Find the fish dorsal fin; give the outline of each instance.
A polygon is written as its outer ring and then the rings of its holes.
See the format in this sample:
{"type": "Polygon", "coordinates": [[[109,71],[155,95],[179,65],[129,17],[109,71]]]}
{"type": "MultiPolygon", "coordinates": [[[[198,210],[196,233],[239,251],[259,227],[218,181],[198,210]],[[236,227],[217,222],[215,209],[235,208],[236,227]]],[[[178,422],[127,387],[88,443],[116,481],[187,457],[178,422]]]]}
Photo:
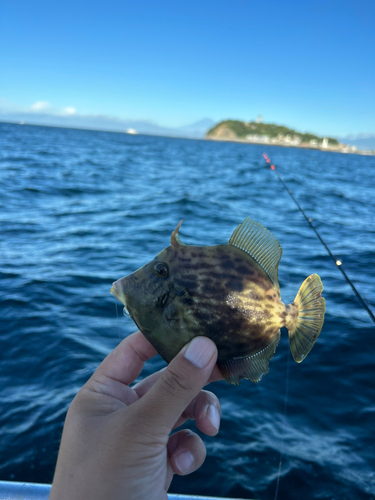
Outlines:
{"type": "Polygon", "coordinates": [[[173,247],[177,247],[184,244],[181,240],[179,236],[179,230],[183,220],[181,220],[174,231],[172,232],[171,239],[171,244],[173,247]]]}
{"type": "Polygon", "coordinates": [[[270,360],[273,356],[280,340],[280,330],[270,344],[260,351],[252,355],[242,358],[235,358],[222,362],[218,362],[219,370],[227,382],[233,385],[239,385],[242,378],[249,379],[255,383],[259,382],[264,375],[268,373],[270,360]]]}
{"type": "Polygon", "coordinates": [[[260,224],[247,217],[242,223],[237,226],[229,241],[230,244],[248,253],[263,269],[269,277],[280,295],[280,289],[278,281],[278,267],[282,254],[282,249],[278,240],[270,231],[260,224]]]}

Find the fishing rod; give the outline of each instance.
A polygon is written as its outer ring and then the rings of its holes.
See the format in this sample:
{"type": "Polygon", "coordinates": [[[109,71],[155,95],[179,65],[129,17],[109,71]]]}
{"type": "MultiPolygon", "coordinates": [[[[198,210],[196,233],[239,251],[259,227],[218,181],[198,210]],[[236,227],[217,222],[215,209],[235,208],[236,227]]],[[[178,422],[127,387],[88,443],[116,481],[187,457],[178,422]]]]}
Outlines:
{"type": "Polygon", "coordinates": [[[267,154],[263,152],[263,157],[270,166],[270,168],[274,171],[278,178],[301,212],[306,220],[317,236],[323,245],[326,249],[328,253],[335,263],[336,267],[340,270],[347,282],[351,287],[361,304],[365,309],[374,323],[375,323],[375,316],[367,305],[346,273],[342,267],[342,262],[340,259],[336,259],[323,239],[315,227],[312,223],[312,219],[307,217],[304,211],[299,204],[281,177],[276,171],[276,167],[271,161],[267,154]]]}

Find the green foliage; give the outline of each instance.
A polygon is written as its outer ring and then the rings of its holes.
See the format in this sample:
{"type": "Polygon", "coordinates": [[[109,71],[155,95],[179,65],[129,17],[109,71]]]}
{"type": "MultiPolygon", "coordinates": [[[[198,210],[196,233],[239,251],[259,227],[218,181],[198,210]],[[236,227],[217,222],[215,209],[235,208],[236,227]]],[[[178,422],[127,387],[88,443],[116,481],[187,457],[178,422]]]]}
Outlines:
{"type": "Polygon", "coordinates": [[[339,145],[339,141],[336,139],[329,137],[328,140],[329,145],[335,145],[335,146],[339,145]]]}
{"type": "Polygon", "coordinates": [[[215,132],[220,128],[224,126],[225,126],[230,130],[235,133],[237,137],[242,138],[246,136],[248,134],[246,124],[243,122],[235,120],[227,120],[221,122],[215,126],[207,132],[207,135],[215,135],[215,132]]]}
{"type": "MultiPolygon", "coordinates": [[[[216,125],[207,132],[207,137],[215,137],[216,133],[220,128],[225,127],[231,131],[240,139],[244,139],[249,135],[254,135],[267,136],[271,139],[276,138],[280,135],[285,136],[289,135],[292,138],[297,137],[302,141],[300,142],[308,143],[312,140],[316,140],[318,144],[321,144],[323,138],[309,133],[301,133],[287,127],[275,124],[259,123],[253,121],[251,122],[244,122],[236,120],[225,120],[216,125]]],[[[335,138],[328,138],[328,145],[338,145],[339,143],[335,138]]]]}

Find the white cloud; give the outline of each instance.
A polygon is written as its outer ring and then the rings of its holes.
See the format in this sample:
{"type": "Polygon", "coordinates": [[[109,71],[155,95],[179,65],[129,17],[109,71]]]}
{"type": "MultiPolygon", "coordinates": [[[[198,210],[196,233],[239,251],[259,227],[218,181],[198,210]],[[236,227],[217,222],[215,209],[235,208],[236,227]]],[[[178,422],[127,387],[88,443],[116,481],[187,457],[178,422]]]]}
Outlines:
{"type": "Polygon", "coordinates": [[[67,115],[75,115],[76,113],[76,108],[72,107],[66,107],[62,110],[62,114],[67,115]]]}
{"type": "Polygon", "coordinates": [[[44,111],[50,108],[51,107],[49,103],[45,101],[38,101],[32,105],[31,108],[32,111],[41,112],[39,111],[44,111]]]}
{"type": "Polygon", "coordinates": [[[77,114],[76,108],[71,106],[66,107],[61,109],[56,108],[46,101],[37,101],[31,106],[30,111],[33,113],[43,113],[47,112],[53,116],[72,116],[77,114]]]}

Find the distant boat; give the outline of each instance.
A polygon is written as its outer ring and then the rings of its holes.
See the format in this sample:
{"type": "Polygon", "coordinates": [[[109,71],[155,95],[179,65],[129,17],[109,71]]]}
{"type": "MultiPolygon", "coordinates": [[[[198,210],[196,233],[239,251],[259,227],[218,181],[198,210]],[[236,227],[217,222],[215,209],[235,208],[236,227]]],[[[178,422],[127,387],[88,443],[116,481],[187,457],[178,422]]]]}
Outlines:
{"type": "Polygon", "coordinates": [[[24,121],[22,121],[18,123],[21,125],[24,125],[24,121]]]}
{"type": "Polygon", "coordinates": [[[128,128],[126,131],[127,134],[133,134],[133,135],[137,134],[137,131],[136,130],[132,128],[128,128]]]}

